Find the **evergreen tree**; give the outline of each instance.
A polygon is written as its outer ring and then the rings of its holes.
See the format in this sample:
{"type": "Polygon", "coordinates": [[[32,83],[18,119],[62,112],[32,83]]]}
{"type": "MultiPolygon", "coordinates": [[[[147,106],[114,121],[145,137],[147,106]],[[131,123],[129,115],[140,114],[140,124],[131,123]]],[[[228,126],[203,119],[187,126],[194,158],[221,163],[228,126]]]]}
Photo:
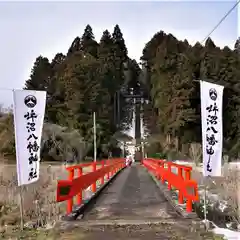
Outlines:
{"type": "Polygon", "coordinates": [[[240,70],[239,54],[237,50],[239,41],[237,41],[234,52],[227,47],[222,50],[214,44],[211,38],[208,38],[204,46],[198,43],[191,47],[187,41],[179,41],[170,34],[168,35],[160,31],[147,43],[144,49],[142,58],[147,74],[145,74],[146,83],[150,89],[152,102],[152,113],[157,112],[157,119],[156,121],[158,128],[151,128],[155,131],[159,131],[163,136],[177,137],[183,143],[201,142],[201,120],[200,97],[200,85],[192,81],[195,79],[207,80],[217,84],[221,84],[225,86],[224,90],[223,109],[224,151],[230,156],[235,157],[239,154],[240,148],[239,136],[240,132],[239,118],[240,114],[239,98],[240,90],[239,78],[240,70]]]}
{"type": "MultiPolygon", "coordinates": [[[[51,64],[48,59],[41,56],[37,58],[32,69],[30,77],[26,82],[25,89],[46,90],[47,94],[46,121],[78,130],[86,141],[91,145],[93,141],[92,136],[92,115],[95,111],[97,118],[97,133],[98,153],[105,154],[110,148],[114,148],[113,139],[116,132],[127,128],[126,124],[131,122],[131,111],[132,105],[131,101],[126,102],[123,96],[130,87],[146,93],[150,100],[150,104],[144,106],[144,121],[152,133],[164,142],[164,139],[177,139],[180,144],[188,144],[194,142],[201,143],[201,127],[200,86],[193,79],[208,80],[215,83],[224,85],[223,113],[224,151],[232,157],[238,157],[240,150],[240,102],[239,98],[240,92],[240,80],[239,38],[236,42],[234,51],[226,47],[221,49],[215,45],[212,39],[208,38],[204,46],[197,42],[192,48],[187,40],[179,41],[171,34],[167,34],[162,31],[156,33],[143,49],[142,64],[142,70],[136,61],[129,58],[124,38],[119,26],[115,26],[112,35],[105,29],[99,43],[96,42],[91,26],[87,25],[81,38],[76,37],[70,47],[66,56],[61,53],[56,54],[51,64]]],[[[178,145],[174,147],[179,150],[178,145]]]]}
{"type": "Polygon", "coordinates": [[[112,33],[113,45],[113,52],[114,58],[113,62],[114,68],[114,76],[113,80],[117,86],[117,90],[119,90],[120,86],[124,83],[124,63],[126,63],[127,59],[127,50],[125,45],[125,41],[123,37],[122,33],[118,25],[117,24],[114,28],[113,35],[112,33]]]}
{"type": "Polygon", "coordinates": [[[81,39],[78,37],[76,37],[72,43],[68,51],[67,56],[71,56],[70,55],[75,53],[79,51],[80,51],[81,47],[81,39]]]}
{"type": "Polygon", "coordinates": [[[107,105],[109,107],[106,109],[102,109],[103,116],[104,115],[109,117],[107,117],[110,121],[110,131],[113,132],[116,130],[115,126],[114,111],[116,110],[114,105],[115,101],[116,92],[118,85],[114,78],[115,78],[115,69],[114,60],[113,45],[113,41],[111,36],[108,30],[105,30],[101,38],[98,50],[98,53],[100,65],[100,70],[101,88],[102,90],[101,99],[99,99],[99,102],[105,103],[103,106],[107,105]]]}
{"type": "Polygon", "coordinates": [[[36,58],[36,60],[33,67],[31,72],[30,79],[27,80],[25,84],[25,89],[32,90],[45,90],[47,89],[53,72],[52,73],[52,69],[51,64],[50,64],[48,59],[44,57],[40,56],[36,58]]]}
{"type": "Polygon", "coordinates": [[[50,81],[47,92],[46,114],[45,115],[46,121],[57,124],[62,125],[66,125],[66,121],[64,112],[68,111],[67,110],[65,104],[64,92],[64,88],[62,82],[60,81],[64,71],[66,67],[66,56],[61,53],[57,53],[51,63],[52,68],[53,70],[53,74],[50,81]]]}
{"type": "Polygon", "coordinates": [[[57,53],[53,59],[51,63],[52,67],[55,68],[56,72],[57,71],[57,67],[63,63],[65,61],[66,57],[65,55],[61,53],[57,53]]]}
{"type": "Polygon", "coordinates": [[[239,37],[236,42],[234,46],[235,50],[239,55],[240,53],[240,37],[239,37]]]}
{"type": "Polygon", "coordinates": [[[123,35],[120,29],[119,25],[115,25],[114,30],[112,35],[113,41],[116,46],[116,56],[120,58],[124,61],[127,60],[127,49],[125,43],[125,39],[124,41],[123,35]]]}
{"type": "Polygon", "coordinates": [[[96,58],[97,56],[97,52],[98,44],[95,40],[94,33],[93,35],[92,29],[90,25],[87,25],[82,36],[81,41],[81,47],[80,49],[86,53],[88,53],[96,58]]]}

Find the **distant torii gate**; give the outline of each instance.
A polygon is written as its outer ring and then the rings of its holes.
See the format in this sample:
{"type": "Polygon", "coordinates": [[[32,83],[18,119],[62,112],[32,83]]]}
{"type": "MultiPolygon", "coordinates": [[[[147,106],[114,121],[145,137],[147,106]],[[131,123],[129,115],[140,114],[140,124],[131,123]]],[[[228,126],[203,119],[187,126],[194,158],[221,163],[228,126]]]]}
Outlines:
{"type": "MultiPolygon", "coordinates": [[[[127,98],[134,99],[135,111],[135,135],[136,145],[140,145],[141,146],[141,113],[141,107],[143,103],[142,100],[145,100],[144,95],[143,93],[139,94],[134,94],[128,95],[130,94],[125,94],[124,97],[127,98]]],[[[138,151],[135,152],[135,160],[137,161],[141,161],[142,157],[142,151],[141,147],[140,147],[138,151]]]]}
{"type": "Polygon", "coordinates": [[[141,112],[143,101],[147,100],[149,98],[146,94],[146,92],[143,87],[144,83],[139,83],[137,84],[136,84],[135,88],[129,88],[127,84],[124,85],[120,90],[115,93],[114,98],[114,122],[118,124],[120,123],[120,96],[124,98],[125,99],[132,99],[134,100],[135,110],[135,133],[136,145],[140,146],[139,150],[135,153],[135,160],[139,162],[142,158],[141,136],[141,112]],[[133,89],[130,92],[129,89],[133,89]]]}

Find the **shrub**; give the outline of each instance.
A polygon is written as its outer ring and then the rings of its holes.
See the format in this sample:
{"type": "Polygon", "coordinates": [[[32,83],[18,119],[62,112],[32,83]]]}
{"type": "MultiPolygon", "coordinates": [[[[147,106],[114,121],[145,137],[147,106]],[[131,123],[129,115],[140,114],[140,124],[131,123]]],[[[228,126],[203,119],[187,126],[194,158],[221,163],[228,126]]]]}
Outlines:
{"type": "MultiPolygon", "coordinates": [[[[91,146],[85,142],[80,134],[77,130],[69,130],[68,128],[57,125],[56,124],[44,123],[42,135],[41,148],[41,155],[42,159],[52,161],[61,161],[70,160],[76,162],[81,161],[85,156],[91,146]]],[[[13,115],[10,111],[9,113],[1,113],[0,118],[0,154],[4,157],[11,158],[9,157],[15,158],[15,145],[14,126],[13,115]]]]}

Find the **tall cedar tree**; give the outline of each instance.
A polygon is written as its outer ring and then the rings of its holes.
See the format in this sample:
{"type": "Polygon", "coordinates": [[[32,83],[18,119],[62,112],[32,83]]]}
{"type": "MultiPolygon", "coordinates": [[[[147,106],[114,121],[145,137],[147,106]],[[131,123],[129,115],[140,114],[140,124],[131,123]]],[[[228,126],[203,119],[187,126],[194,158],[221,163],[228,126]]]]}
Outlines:
{"type": "Polygon", "coordinates": [[[67,56],[69,56],[79,51],[80,51],[81,47],[81,39],[78,37],[76,37],[72,43],[68,51],[67,56]]]}
{"type": "Polygon", "coordinates": [[[141,58],[146,69],[145,79],[150,88],[153,110],[158,113],[158,130],[165,136],[170,135],[178,138],[181,142],[186,143],[197,142],[201,143],[200,91],[199,84],[193,81],[195,79],[204,79],[214,83],[224,85],[223,115],[224,135],[224,150],[229,155],[233,157],[237,157],[240,151],[239,133],[240,133],[239,119],[240,113],[240,102],[239,98],[240,88],[239,75],[240,63],[238,47],[239,45],[239,40],[236,42],[234,51],[226,47],[223,49],[218,48],[210,38],[206,40],[205,47],[198,43],[191,47],[187,41],[179,41],[170,34],[168,35],[163,32],[158,32],[146,45],[143,51],[143,55],[141,58]]]}
{"type": "Polygon", "coordinates": [[[102,95],[101,93],[102,98],[100,99],[99,100],[99,104],[103,106],[108,106],[107,108],[103,109],[102,110],[102,114],[106,116],[110,120],[109,125],[110,123],[110,131],[113,132],[116,130],[114,115],[115,111],[114,100],[115,93],[118,86],[118,85],[117,81],[113,80],[115,76],[114,54],[114,45],[113,40],[108,30],[105,30],[100,40],[100,42],[98,50],[98,55],[100,63],[100,75],[101,83],[102,95]]]}
{"type": "Polygon", "coordinates": [[[88,53],[94,57],[97,58],[97,52],[98,44],[95,40],[95,38],[92,29],[90,25],[87,25],[81,38],[81,45],[80,50],[84,51],[82,52],[88,53]]]}
{"type": "Polygon", "coordinates": [[[46,120],[49,122],[61,125],[67,125],[65,117],[67,110],[65,103],[65,90],[61,81],[60,80],[66,67],[66,56],[61,53],[57,53],[53,59],[51,63],[51,66],[53,70],[53,75],[52,75],[50,83],[48,87],[48,96],[46,106],[46,120]]]}
{"type": "Polygon", "coordinates": [[[151,101],[143,111],[153,117],[144,116],[149,130],[160,132],[162,137],[171,136],[178,139],[181,143],[201,142],[200,88],[198,83],[192,80],[197,79],[207,79],[211,82],[224,85],[224,95],[223,104],[224,150],[232,157],[238,157],[240,150],[240,102],[239,98],[240,90],[240,65],[239,50],[240,42],[238,38],[233,51],[227,47],[219,49],[209,37],[204,46],[197,42],[193,47],[189,45],[187,40],[179,41],[172,34],[167,34],[162,31],[156,33],[144,48],[142,58],[143,68],[139,69],[137,62],[128,58],[128,53],[120,27],[116,25],[111,36],[108,30],[104,32],[99,44],[95,40],[91,26],[87,25],[81,38],[77,36],[72,43],[66,56],[60,53],[50,63],[48,59],[40,56],[35,61],[30,77],[26,82],[26,89],[47,90],[47,97],[46,120],[50,122],[78,129],[87,140],[92,141],[92,114],[94,110],[97,115],[98,143],[102,150],[106,147],[116,131],[121,129],[124,124],[116,126],[116,116],[117,106],[116,99],[120,95],[121,122],[129,122],[126,112],[128,106],[121,96],[128,87],[135,86],[139,83],[144,84],[151,101]]]}
{"type": "Polygon", "coordinates": [[[27,80],[25,84],[25,89],[32,90],[45,90],[48,86],[49,82],[53,72],[52,69],[51,64],[50,64],[48,59],[44,57],[41,56],[37,57],[37,58],[31,71],[30,79],[27,80]]]}

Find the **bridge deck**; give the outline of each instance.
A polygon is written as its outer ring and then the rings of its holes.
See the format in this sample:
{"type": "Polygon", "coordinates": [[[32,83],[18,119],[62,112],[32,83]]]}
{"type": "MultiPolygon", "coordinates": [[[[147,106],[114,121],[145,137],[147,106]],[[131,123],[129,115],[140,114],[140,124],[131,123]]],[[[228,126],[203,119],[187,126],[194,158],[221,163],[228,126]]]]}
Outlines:
{"type": "Polygon", "coordinates": [[[164,197],[148,173],[143,167],[138,164],[124,170],[101,194],[93,207],[84,217],[85,220],[106,220],[104,219],[118,220],[122,219],[127,220],[170,219],[174,218],[175,220],[178,216],[177,214],[164,197]]]}
{"type": "Polygon", "coordinates": [[[208,240],[213,239],[212,234],[207,234],[200,228],[193,226],[192,219],[184,219],[179,216],[169,204],[146,170],[141,166],[137,164],[129,168],[125,169],[100,195],[93,206],[85,213],[83,219],[70,222],[64,222],[61,227],[62,232],[58,239],[79,239],[94,240],[98,239],[113,240],[120,240],[124,239],[135,240],[157,239],[162,240],[175,240],[179,239],[192,240],[208,240]]]}

